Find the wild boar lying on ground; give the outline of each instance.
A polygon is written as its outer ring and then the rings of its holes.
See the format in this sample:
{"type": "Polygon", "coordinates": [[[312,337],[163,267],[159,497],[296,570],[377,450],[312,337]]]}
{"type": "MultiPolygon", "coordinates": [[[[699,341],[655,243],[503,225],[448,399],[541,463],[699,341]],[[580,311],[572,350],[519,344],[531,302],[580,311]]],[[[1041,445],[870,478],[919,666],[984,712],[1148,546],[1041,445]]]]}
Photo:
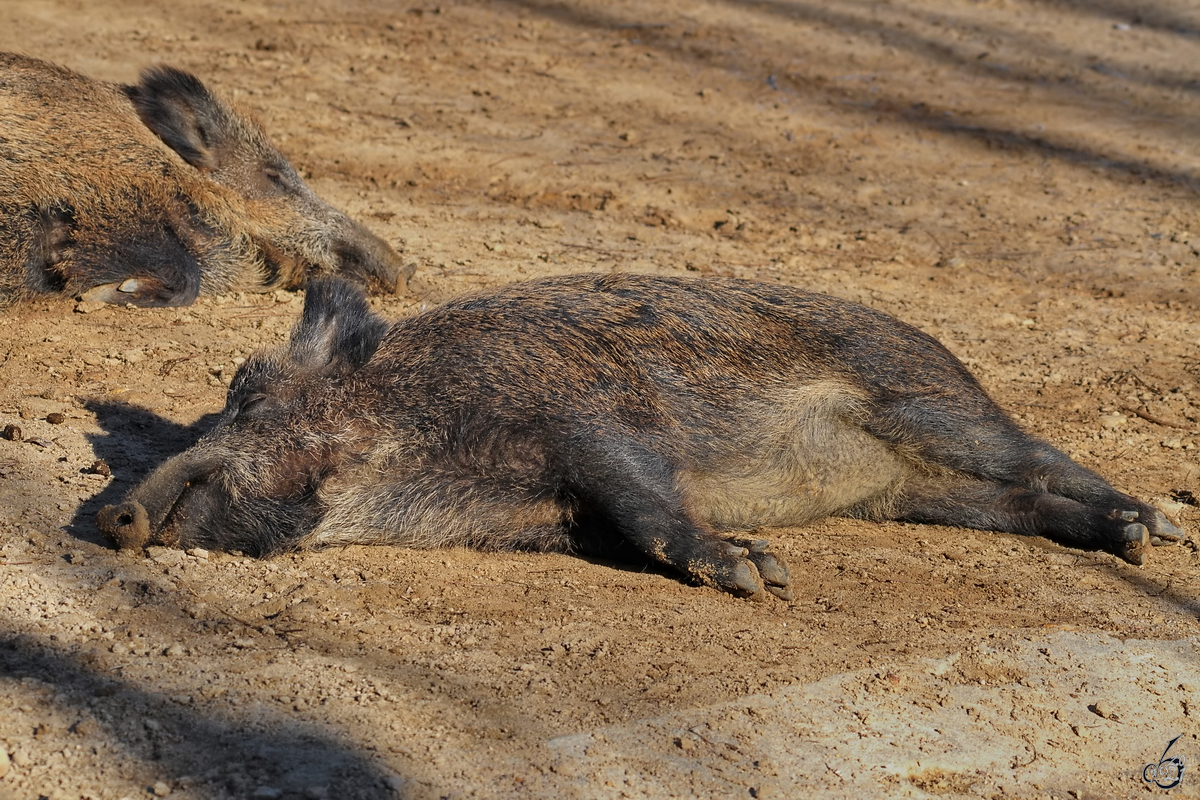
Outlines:
{"type": "Polygon", "coordinates": [[[213,94],[194,75],[168,67],[149,68],[135,86],[121,86],[96,81],[43,61],[0,52],[0,306],[41,293],[84,294],[91,299],[148,306],[189,305],[197,296],[234,290],[302,286],[308,277],[339,272],[377,291],[395,291],[401,281],[401,259],[386,243],[317,197],[255,122],[213,94]]]}
{"type": "Polygon", "coordinates": [[[285,348],[252,356],[234,377],[220,421],[195,446],[163,464],[120,504],[101,510],[98,526],[121,547],[158,544],[271,554],[299,547],[361,543],[565,551],[607,533],[687,575],[738,595],[789,594],[788,569],[759,541],[721,537],[716,532],[799,525],[827,515],[908,520],[1051,537],[1069,545],[1104,549],[1139,564],[1148,545],[1178,540],[1182,532],[1154,508],[1118,491],[1059,451],[1019,430],[960,363],[933,338],[885,314],[833,297],[737,280],[696,280],[617,274],[546,278],[467,296],[391,325],[370,312],[361,293],[339,280],[312,282],[302,317],[285,348]]]}

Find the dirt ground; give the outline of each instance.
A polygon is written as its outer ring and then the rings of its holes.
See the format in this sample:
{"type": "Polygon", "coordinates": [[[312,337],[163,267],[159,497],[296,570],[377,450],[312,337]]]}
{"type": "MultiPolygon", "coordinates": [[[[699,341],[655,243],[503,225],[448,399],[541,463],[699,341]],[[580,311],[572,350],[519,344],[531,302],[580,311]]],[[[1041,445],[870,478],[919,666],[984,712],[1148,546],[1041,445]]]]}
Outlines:
{"type": "Polygon", "coordinates": [[[402,248],[417,267],[406,294],[374,303],[395,317],[463,291],[531,276],[587,270],[735,275],[823,290],[889,311],[941,338],[1022,423],[1127,490],[1159,505],[1190,531],[1183,546],[1156,549],[1143,569],[1041,540],[928,526],[833,520],[805,529],[766,532],[796,576],[794,601],[746,602],[654,572],[565,556],[355,548],[271,560],[159,550],[140,560],[103,547],[92,516],[201,431],[241,357],[284,338],[303,301],[291,293],[215,297],[184,309],[138,310],[54,300],[21,306],[0,316],[0,425],[19,425],[24,441],[0,441],[0,797],[32,798],[985,797],[1200,797],[1200,508],[1200,282],[1200,8],[1187,0],[441,0],[439,5],[248,0],[7,0],[0,8],[0,45],[120,82],[160,60],[193,70],[253,111],[318,192],[402,248]],[[1189,772],[1169,791],[1142,780],[1173,737],[1189,772]],[[111,465],[111,477],[88,472],[98,458],[111,465]]]}

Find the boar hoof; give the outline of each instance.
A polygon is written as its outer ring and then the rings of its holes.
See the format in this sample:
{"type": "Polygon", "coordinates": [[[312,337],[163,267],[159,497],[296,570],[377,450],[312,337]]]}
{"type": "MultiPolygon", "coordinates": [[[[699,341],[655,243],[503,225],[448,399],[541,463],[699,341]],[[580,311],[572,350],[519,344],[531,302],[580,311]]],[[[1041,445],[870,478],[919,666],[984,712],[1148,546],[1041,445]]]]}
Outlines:
{"type": "Polygon", "coordinates": [[[768,552],[769,544],[766,540],[744,540],[734,539],[731,543],[744,548],[748,551],[746,558],[755,565],[762,580],[766,591],[784,600],[791,600],[790,574],[787,566],[773,554],[768,552]]]}
{"type": "Polygon", "coordinates": [[[764,590],[785,600],[791,598],[787,568],[768,551],[766,541],[729,540],[722,542],[716,559],[704,568],[692,570],[699,577],[723,590],[740,597],[752,597],[759,599],[765,597],[764,590]]]}
{"type": "Polygon", "coordinates": [[[105,507],[97,514],[97,524],[101,531],[120,549],[140,549],[146,546],[150,539],[150,531],[147,513],[142,505],[135,500],[130,500],[118,505],[105,507]]]}
{"type": "Polygon", "coordinates": [[[1150,541],[1152,546],[1163,546],[1177,544],[1184,538],[1184,531],[1175,525],[1161,512],[1155,510],[1149,527],[1152,531],[1150,541]]]}
{"type": "Polygon", "coordinates": [[[1145,563],[1146,551],[1150,545],[1149,531],[1145,525],[1135,522],[1124,527],[1122,533],[1122,541],[1118,546],[1117,555],[1130,564],[1140,566],[1145,563]]]}

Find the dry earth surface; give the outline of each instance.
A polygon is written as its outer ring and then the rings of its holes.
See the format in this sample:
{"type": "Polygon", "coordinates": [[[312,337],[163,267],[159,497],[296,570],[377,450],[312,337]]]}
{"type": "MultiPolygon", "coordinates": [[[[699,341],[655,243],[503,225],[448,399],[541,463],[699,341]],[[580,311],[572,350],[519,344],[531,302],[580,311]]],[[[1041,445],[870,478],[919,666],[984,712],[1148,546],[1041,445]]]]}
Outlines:
{"type": "Polygon", "coordinates": [[[1182,546],[1156,549],[1143,569],[1041,540],[936,527],[834,520],[805,529],[767,532],[796,575],[794,601],[745,602],[661,573],[556,555],[353,548],[268,560],[156,550],[143,560],[104,547],[92,516],[204,428],[240,358],[285,338],[303,299],[288,293],[215,297],[185,309],[139,310],[60,301],[25,304],[0,316],[0,425],[19,425],[24,441],[0,440],[0,796],[16,798],[860,797],[1200,797],[1200,774],[1167,791],[1142,781],[1172,737],[1191,771],[1200,761],[1200,509],[1200,283],[1200,7],[1188,0],[441,0],[440,5],[246,0],[6,0],[0,7],[0,47],[45,57],[107,80],[132,81],[141,67],[161,60],[193,70],[256,113],[318,192],[400,246],[417,268],[406,294],[374,303],[395,317],[469,289],[581,269],[736,275],[829,291],[892,312],[942,339],[1022,423],[1131,492],[1157,503],[1192,533],[1182,546]],[[111,465],[112,477],[88,472],[98,458],[111,465]]]}

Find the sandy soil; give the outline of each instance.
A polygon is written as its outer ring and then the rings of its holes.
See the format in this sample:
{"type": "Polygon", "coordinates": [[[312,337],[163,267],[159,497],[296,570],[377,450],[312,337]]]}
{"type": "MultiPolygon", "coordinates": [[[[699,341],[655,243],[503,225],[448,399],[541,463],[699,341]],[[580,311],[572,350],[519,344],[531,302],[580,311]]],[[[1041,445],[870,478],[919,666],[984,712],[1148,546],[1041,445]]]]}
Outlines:
{"type": "MultiPolygon", "coordinates": [[[[1167,792],[1142,781],[1172,737],[1191,771],[1200,760],[1200,558],[1196,539],[1155,551],[1144,569],[1039,540],[943,528],[840,520],[768,534],[798,576],[794,601],[744,602],[661,574],[563,556],[352,548],[267,561],[159,550],[139,560],[102,547],[92,515],[203,429],[240,357],[284,338],[303,300],[284,294],[217,297],[180,310],[135,310],[58,301],[21,306],[0,317],[0,425],[19,425],[24,441],[0,441],[0,796],[17,798],[736,797],[1200,797],[1200,775],[1167,792]],[[101,458],[112,476],[88,471],[101,458]]],[[[7,0],[0,8],[0,47],[46,57],[105,79],[127,81],[158,60],[192,69],[254,111],[319,192],[399,245],[417,266],[408,294],[375,303],[393,317],[468,289],[544,274],[598,269],[733,275],[791,283],[852,298],[896,314],[944,340],[1024,424],[1195,531],[1200,524],[1199,214],[1200,10],[1187,0],[713,0],[441,1],[438,6],[376,2],[7,0]]]]}

